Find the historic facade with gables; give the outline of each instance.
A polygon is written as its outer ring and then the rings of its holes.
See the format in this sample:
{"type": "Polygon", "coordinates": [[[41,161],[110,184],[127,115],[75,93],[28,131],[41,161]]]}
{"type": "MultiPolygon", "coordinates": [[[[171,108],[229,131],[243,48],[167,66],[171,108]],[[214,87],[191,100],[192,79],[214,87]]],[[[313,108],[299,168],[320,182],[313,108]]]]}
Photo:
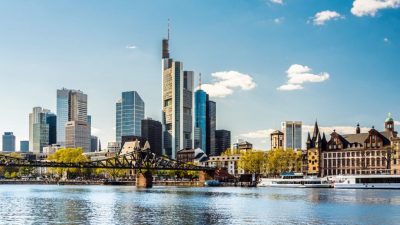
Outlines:
{"type": "Polygon", "coordinates": [[[394,129],[394,121],[390,114],[385,121],[385,130],[381,132],[372,127],[367,133],[361,133],[360,125],[358,123],[354,134],[347,134],[343,135],[338,133],[334,130],[330,135],[329,141],[326,140],[325,134],[320,134],[317,122],[314,128],[313,136],[308,135],[307,143],[307,150],[305,153],[303,162],[307,164],[307,173],[321,176],[342,175],[369,174],[375,174],[388,173],[397,174],[400,172],[397,167],[397,161],[394,157],[398,155],[392,143],[397,140],[397,133],[394,129]]]}

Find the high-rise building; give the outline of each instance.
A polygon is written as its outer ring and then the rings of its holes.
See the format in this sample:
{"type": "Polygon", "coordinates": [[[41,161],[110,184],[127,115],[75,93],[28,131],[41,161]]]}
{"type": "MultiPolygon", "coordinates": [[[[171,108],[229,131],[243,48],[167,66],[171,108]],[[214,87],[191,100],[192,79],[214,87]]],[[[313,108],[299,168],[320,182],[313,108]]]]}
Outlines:
{"type": "Polygon", "coordinates": [[[46,114],[46,122],[49,126],[49,145],[52,145],[57,143],[57,117],[54,113],[50,113],[50,112],[46,114]]]}
{"type": "Polygon", "coordinates": [[[116,104],[116,141],[121,143],[123,136],[141,136],[141,125],[145,115],[145,103],[136,91],[122,92],[122,97],[116,104]]]}
{"type": "Polygon", "coordinates": [[[89,134],[89,128],[86,122],[74,121],[70,121],[66,123],[65,128],[66,132],[65,133],[66,136],[65,145],[66,148],[81,148],[85,152],[90,152],[91,148],[91,140],[89,134]]]}
{"type": "Polygon", "coordinates": [[[85,152],[90,150],[90,129],[88,123],[87,107],[88,101],[87,95],[81,91],[77,90],[71,90],[63,88],[63,89],[57,91],[57,143],[62,146],[77,148],[79,147],[83,148],[85,152]]]}
{"type": "Polygon", "coordinates": [[[168,39],[163,39],[162,44],[162,113],[163,135],[163,154],[175,159],[178,151],[185,148],[192,148],[193,140],[193,126],[192,122],[193,118],[192,112],[193,98],[193,71],[183,71],[183,63],[172,59],[169,54],[169,36],[168,39]]]}
{"type": "Polygon", "coordinates": [[[2,142],[3,146],[2,150],[8,152],[15,152],[15,141],[16,139],[13,133],[14,132],[5,132],[2,137],[2,142]]]}
{"type": "Polygon", "coordinates": [[[216,130],[215,133],[216,144],[216,148],[215,155],[221,155],[225,150],[230,149],[231,145],[231,132],[227,130],[216,130]]]}
{"type": "Polygon", "coordinates": [[[195,92],[195,103],[194,107],[195,111],[194,138],[194,148],[199,148],[203,150],[205,152],[207,148],[206,144],[207,122],[207,102],[208,96],[206,92],[200,89],[195,92]]]}
{"type": "Polygon", "coordinates": [[[209,101],[207,98],[206,122],[207,120],[206,137],[206,154],[210,156],[214,156],[216,155],[215,142],[216,120],[216,103],[213,101],[209,101]]]}
{"type": "Polygon", "coordinates": [[[90,150],[91,152],[95,152],[98,151],[98,138],[97,136],[93,136],[92,134],[91,139],[91,143],[90,141],[91,146],[90,150]]]}
{"type": "Polygon", "coordinates": [[[142,138],[148,141],[150,145],[150,148],[152,152],[158,155],[162,155],[162,126],[161,122],[148,118],[143,120],[142,119],[142,123],[141,130],[142,138]]]}
{"type": "Polygon", "coordinates": [[[20,152],[25,153],[29,152],[29,141],[27,140],[23,140],[21,141],[20,142],[20,152]]]}
{"type": "Polygon", "coordinates": [[[44,147],[48,145],[56,143],[56,130],[57,116],[48,110],[41,107],[34,107],[32,111],[29,115],[29,147],[31,152],[38,153],[42,153],[44,147]]]}
{"type": "Polygon", "coordinates": [[[292,149],[297,150],[302,148],[302,122],[300,121],[284,121],[286,122],[282,122],[282,130],[284,134],[284,149],[292,149]]]}

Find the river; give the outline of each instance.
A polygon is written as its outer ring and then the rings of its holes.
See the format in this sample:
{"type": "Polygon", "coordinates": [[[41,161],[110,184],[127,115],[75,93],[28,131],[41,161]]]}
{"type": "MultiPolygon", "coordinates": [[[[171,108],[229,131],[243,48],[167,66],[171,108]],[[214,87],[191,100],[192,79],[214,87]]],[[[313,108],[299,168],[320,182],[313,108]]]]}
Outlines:
{"type": "Polygon", "coordinates": [[[100,186],[4,185],[0,185],[0,224],[97,224],[189,224],[284,224],[400,224],[400,191],[390,190],[346,190],[324,189],[290,189],[268,188],[197,188],[155,187],[151,189],[138,189],[134,187],[100,186]]]}

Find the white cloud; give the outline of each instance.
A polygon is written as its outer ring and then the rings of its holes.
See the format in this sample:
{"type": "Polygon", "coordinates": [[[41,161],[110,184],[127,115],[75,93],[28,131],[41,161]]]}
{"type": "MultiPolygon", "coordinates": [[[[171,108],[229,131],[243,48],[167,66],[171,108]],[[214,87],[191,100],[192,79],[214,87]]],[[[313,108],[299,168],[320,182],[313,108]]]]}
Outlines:
{"type": "Polygon", "coordinates": [[[286,71],[288,79],[287,83],[277,88],[279,90],[286,91],[299,90],[303,89],[303,88],[302,84],[307,83],[312,83],[323,82],[329,79],[330,75],[328,73],[324,72],[319,74],[315,74],[311,73],[312,69],[307,66],[305,66],[297,64],[294,64],[289,67],[290,68],[286,71]]]}
{"type": "Polygon", "coordinates": [[[135,49],[138,48],[134,45],[127,45],[126,48],[129,49],[135,49]]]}
{"type": "MultiPolygon", "coordinates": [[[[347,134],[355,134],[356,128],[355,126],[319,126],[320,133],[325,132],[326,135],[330,135],[334,130],[338,133],[342,135],[347,134]]],[[[308,132],[312,133],[314,129],[314,125],[303,125],[302,128],[303,128],[303,132],[307,133],[308,132]]],[[[371,128],[364,127],[360,127],[362,133],[364,132],[368,132],[371,128]]]]}
{"type": "Polygon", "coordinates": [[[93,127],[91,127],[91,131],[92,135],[98,136],[100,134],[101,130],[97,128],[93,127]]]}
{"type": "Polygon", "coordinates": [[[396,126],[400,126],[400,121],[394,121],[394,123],[396,126]]]}
{"type": "Polygon", "coordinates": [[[337,12],[328,10],[324,10],[326,11],[323,11],[316,13],[314,17],[313,16],[313,21],[314,25],[318,25],[319,26],[323,25],[328,21],[333,20],[344,19],[344,16],[341,15],[337,12]]]}
{"type": "Polygon", "coordinates": [[[386,37],[382,40],[386,43],[390,43],[390,40],[386,37]]]}
{"type": "Polygon", "coordinates": [[[275,130],[271,129],[267,129],[269,130],[259,130],[246,133],[240,134],[239,136],[241,137],[255,139],[261,138],[264,139],[269,138],[269,135],[275,130]]]}
{"type": "Polygon", "coordinates": [[[278,86],[278,90],[285,91],[287,91],[300,90],[304,88],[300,85],[298,84],[286,84],[285,85],[281,85],[279,88],[278,86]]]}
{"type": "Polygon", "coordinates": [[[352,9],[351,10],[352,14],[353,14],[360,17],[363,16],[375,16],[378,10],[385,9],[393,8],[397,8],[400,7],[400,0],[354,0],[352,9]]]}
{"type": "Polygon", "coordinates": [[[277,18],[276,18],[272,21],[276,24],[280,24],[283,23],[284,19],[284,17],[279,17],[277,18]]]}
{"type": "Polygon", "coordinates": [[[283,4],[283,0],[270,0],[270,2],[277,4],[283,4]]]}
{"type": "Polygon", "coordinates": [[[225,71],[221,72],[216,72],[211,74],[214,78],[214,84],[202,84],[201,88],[205,91],[212,97],[218,97],[223,98],[233,94],[235,89],[248,90],[254,89],[256,86],[256,84],[251,76],[247,74],[243,74],[239,72],[235,71],[225,71]]]}

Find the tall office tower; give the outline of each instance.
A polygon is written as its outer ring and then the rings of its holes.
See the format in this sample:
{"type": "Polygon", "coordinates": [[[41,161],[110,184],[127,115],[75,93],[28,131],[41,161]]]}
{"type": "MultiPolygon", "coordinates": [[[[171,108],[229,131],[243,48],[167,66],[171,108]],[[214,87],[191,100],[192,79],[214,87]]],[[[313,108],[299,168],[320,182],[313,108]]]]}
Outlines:
{"type": "Polygon", "coordinates": [[[217,156],[219,155],[228,149],[232,148],[231,147],[231,132],[227,130],[216,130],[215,133],[216,145],[216,149],[215,153],[217,156]]]}
{"type": "Polygon", "coordinates": [[[116,141],[121,143],[123,136],[141,136],[141,126],[142,122],[140,122],[144,119],[145,111],[145,103],[136,91],[130,91],[128,92],[123,92],[122,97],[116,104],[116,141]]]}
{"type": "Polygon", "coordinates": [[[2,137],[2,142],[3,146],[2,150],[8,152],[15,152],[15,141],[16,139],[13,133],[14,132],[5,132],[2,137]]]}
{"type": "Polygon", "coordinates": [[[90,143],[91,147],[90,151],[93,152],[99,151],[98,150],[98,141],[99,143],[98,138],[97,136],[91,136],[91,141],[90,143]]]}
{"type": "Polygon", "coordinates": [[[55,144],[56,142],[56,115],[50,112],[50,110],[39,107],[34,107],[32,111],[29,115],[29,138],[30,136],[29,143],[30,151],[37,153],[42,153],[44,147],[48,145],[55,144]]]}
{"type": "Polygon", "coordinates": [[[29,141],[27,140],[21,140],[20,143],[20,152],[25,153],[29,152],[29,141]]]}
{"type": "Polygon", "coordinates": [[[152,152],[158,155],[162,155],[162,126],[161,122],[149,118],[142,120],[141,130],[142,138],[148,141],[150,145],[150,148],[152,152]]]}
{"type": "Polygon", "coordinates": [[[301,149],[302,145],[302,122],[300,121],[284,121],[286,122],[282,122],[282,130],[284,134],[284,149],[292,149],[296,150],[301,149]]]}
{"type": "Polygon", "coordinates": [[[43,118],[43,116],[44,115],[40,116],[40,114],[44,114],[50,113],[50,110],[42,108],[43,107],[34,107],[32,111],[33,112],[29,114],[29,143],[30,151],[33,151],[33,145],[34,147],[33,141],[33,137],[34,133],[33,130],[34,124],[42,122],[41,121],[41,117],[43,118]]]}
{"type": "MultiPolygon", "coordinates": [[[[195,111],[194,132],[194,148],[199,148],[206,152],[207,148],[206,144],[207,122],[207,102],[208,96],[206,92],[200,89],[195,92],[195,103],[194,107],[195,111]]],[[[199,87],[201,88],[201,84],[199,87]]]]}
{"type": "Polygon", "coordinates": [[[86,122],[76,121],[70,121],[66,123],[65,128],[65,137],[66,135],[65,146],[67,148],[81,148],[85,152],[90,152],[91,148],[91,139],[89,133],[89,128],[86,122]]]}
{"type": "Polygon", "coordinates": [[[192,118],[193,92],[193,71],[183,71],[183,66],[182,62],[174,61],[170,57],[168,46],[169,46],[169,33],[168,35],[168,39],[163,39],[162,42],[162,113],[163,135],[163,153],[174,159],[176,158],[176,153],[183,148],[192,148],[193,130],[192,118]]]}
{"type": "Polygon", "coordinates": [[[91,136],[92,132],[92,128],[91,130],[92,126],[92,119],[91,115],[87,115],[87,121],[89,129],[89,133],[91,136]]]}
{"type": "Polygon", "coordinates": [[[49,126],[49,141],[48,145],[52,145],[57,143],[57,116],[53,113],[50,112],[46,114],[46,122],[49,126]]]}
{"type": "Polygon", "coordinates": [[[207,99],[206,119],[207,123],[206,134],[206,154],[210,156],[214,156],[216,155],[215,142],[216,120],[216,103],[207,99]]]}
{"type": "Polygon", "coordinates": [[[83,148],[85,152],[90,151],[90,130],[88,125],[87,108],[87,95],[81,91],[77,90],[71,90],[63,88],[63,89],[57,91],[57,143],[62,146],[73,148],[77,148],[79,147],[83,148]],[[77,136],[67,136],[69,135],[79,135],[77,136]]]}

